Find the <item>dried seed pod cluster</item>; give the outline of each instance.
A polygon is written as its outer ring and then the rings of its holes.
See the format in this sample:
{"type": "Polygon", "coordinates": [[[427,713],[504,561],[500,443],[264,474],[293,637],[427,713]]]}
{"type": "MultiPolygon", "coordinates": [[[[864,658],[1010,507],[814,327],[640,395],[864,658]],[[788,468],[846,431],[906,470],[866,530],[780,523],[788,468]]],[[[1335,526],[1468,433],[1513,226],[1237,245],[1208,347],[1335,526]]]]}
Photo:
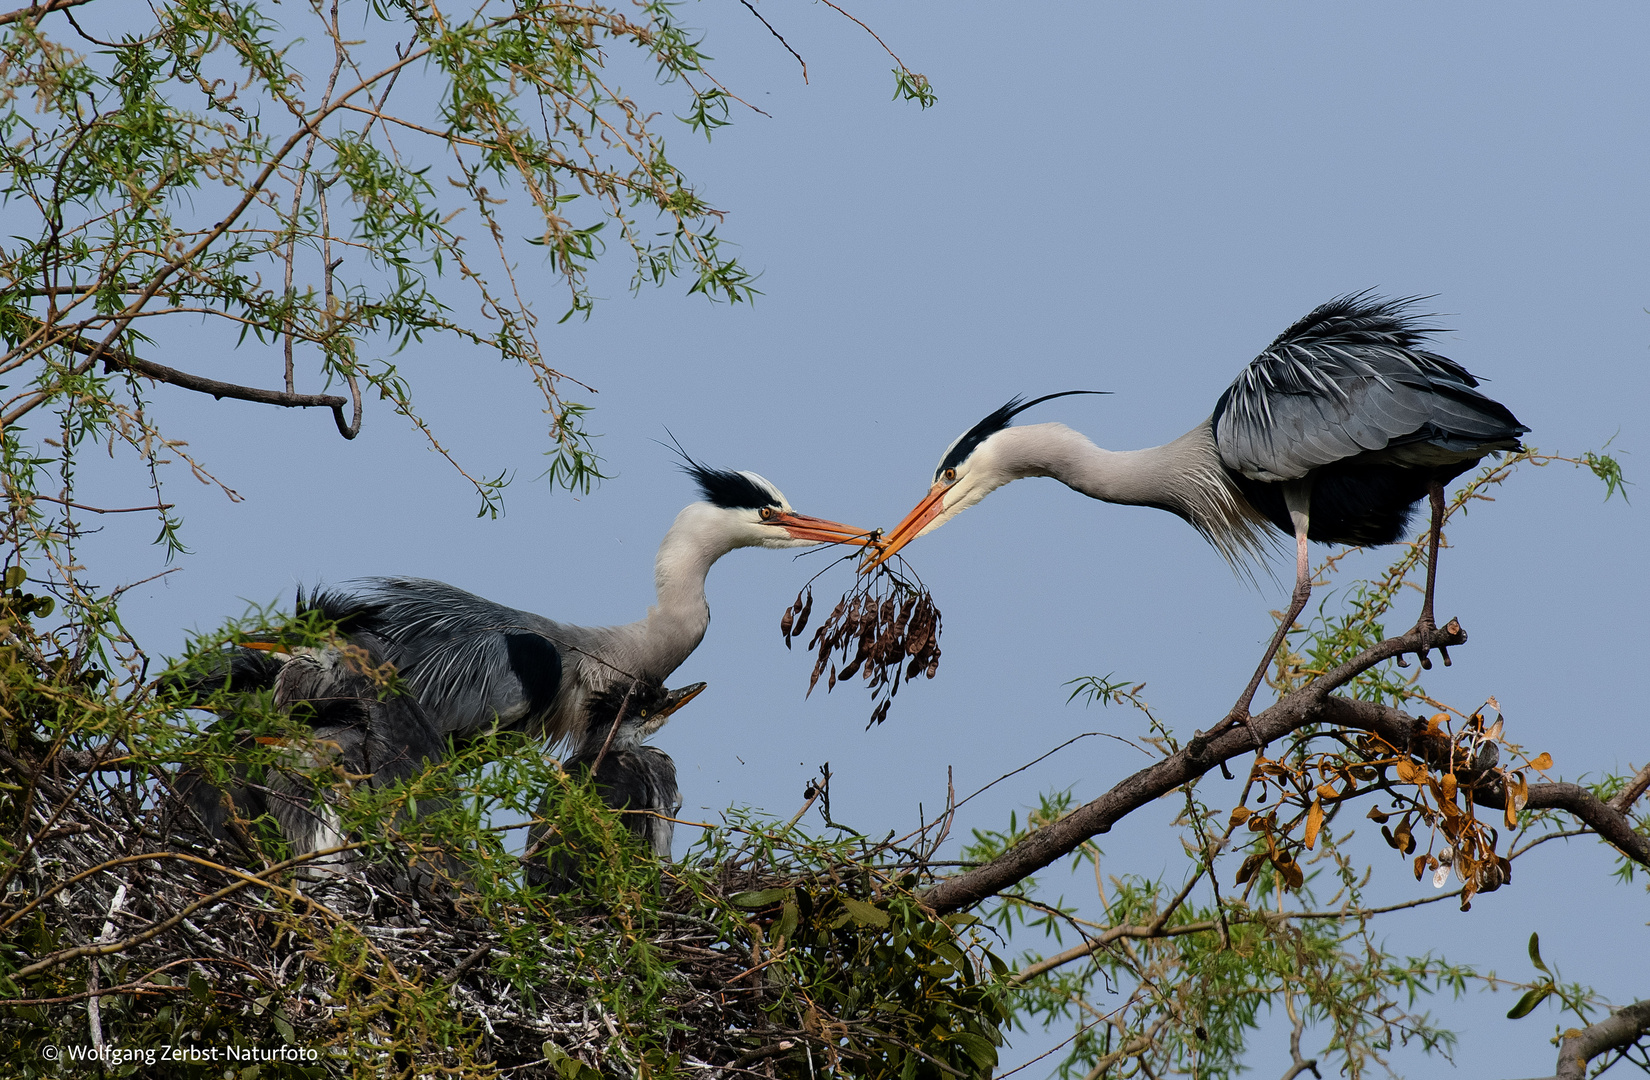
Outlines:
{"type": "MultiPolygon", "coordinates": [[[[940,658],[941,613],[924,587],[891,570],[880,568],[869,577],[859,577],[815,631],[807,647],[817,655],[809,684],[809,695],[826,672],[828,693],[838,683],[859,674],[870,690],[875,704],[867,728],[884,721],[901,684],[922,674],[931,679],[936,675],[940,658]]],[[[787,647],[806,630],[813,605],[811,582],[785,611],[780,624],[787,647]]]]}

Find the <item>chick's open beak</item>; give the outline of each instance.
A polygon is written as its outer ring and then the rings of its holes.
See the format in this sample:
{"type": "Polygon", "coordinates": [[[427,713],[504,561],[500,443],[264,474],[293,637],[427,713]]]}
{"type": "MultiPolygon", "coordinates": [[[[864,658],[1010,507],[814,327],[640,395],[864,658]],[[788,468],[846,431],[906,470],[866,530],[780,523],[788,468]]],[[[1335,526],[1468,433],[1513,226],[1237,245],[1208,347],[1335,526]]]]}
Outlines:
{"type": "Polygon", "coordinates": [[[871,541],[873,531],[854,527],[836,522],[786,511],[779,513],[764,523],[785,528],[792,538],[822,543],[845,543],[863,546],[871,541]]]}
{"type": "Polygon", "coordinates": [[[704,690],[707,684],[703,682],[699,682],[667,692],[665,702],[654,715],[655,723],[661,723],[672,714],[690,701],[704,690]]]}
{"type": "Polygon", "coordinates": [[[875,553],[869,556],[860,568],[860,573],[866,573],[887,561],[923,531],[931,521],[941,513],[944,507],[944,496],[949,486],[942,483],[935,483],[927,494],[906,516],[902,521],[877,544],[875,553]]]}

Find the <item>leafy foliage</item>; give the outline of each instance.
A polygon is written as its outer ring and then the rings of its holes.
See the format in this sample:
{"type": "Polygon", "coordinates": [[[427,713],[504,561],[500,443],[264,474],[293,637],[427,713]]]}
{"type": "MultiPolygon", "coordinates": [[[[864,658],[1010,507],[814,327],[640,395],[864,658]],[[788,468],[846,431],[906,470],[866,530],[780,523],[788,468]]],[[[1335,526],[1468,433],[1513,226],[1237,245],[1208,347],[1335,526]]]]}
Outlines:
{"type": "MultiPolygon", "coordinates": [[[[1531,957],[1543,976],[1532,984],[1513,982],[1435,956],[1394,954],[1378,930],[1381,915],[1452,898],[1468,909],[1474,895],[1510,885],[1514,861],[1548,839],[1573,834],[1573,822],[1523,808],[1532,775],[1555,767],[1551,754],[1527,754],[1509,740],[1510,729],[1495,698],[1474,709],[1453,709],[1428,696],[1416,672],[1402,673],[1390,660],[1361,674],[1344,688],[1355,698],[1394,705],[1422,703],[1437,711],[1421,726],[1438,752],[1427,758],[1366,733],[1308,725],[1280,748],[1259,750],[1237,806],[1226,812],[1204,805],[1200,781],[1185,786],[1179,818],[1185,869],[1164,879],[1104,871],[1105,855],[1091,839],[1076,851],[1071,869],[1093,879],[1094,897],[1085,904],[1050,895],[1032,878],[991,902],[983,914],[1005,935],[1078,941],[1047,956],[1027,950],[1010,980],[1017,1026],[1071,1025],[1056,1067],[1062,1077],[1121,1075],[1236,1077],[1274,1015],[1288,1019],[1294,1075],[1328,1066],[1355,1078],[1386,1066],[1391,1049],[1411,1043],[1448,1057],[1456,1037],[1416,1003],[1425,996],[1504,986],[1524,991],[1509,1017],[1524,1017],[1553,995],[1585,1025],[1600,1007],[1595,994],[1548,972],[1531,937],[1531,957]],[[1439,889],[1455,874],[1459,888],[1385,906],[1371,905],[1363,891],[1383,865],[1357,848],[1351,807],[1361,804],[1417,880],[1428,874],[1439,889]],[[1481,789],[1510,794],[1504,809],[1482,816],[1474,795],[1481,789]],[[1315,1056],[1301,1049],[1308,1032],[1322,1044],[1315,1056]]],[[[1382,622],[1425,556],[1418,542],[1374,581],[1354,583],[1328,595],[1310,622],[1291,629],[1271,682],[1284,695],[1346,663],[1386,637],[1382,622]]],[[[1173,733],[1142,696],[1146,686],[1111,674],[1071,680],[1072,698],[1138,709],[1151,733],[1142,741],[1166,758],[1182,748],[1173,733]]],[[[1596,454],[1560,459],[1530,450],[1482,471],[1452,500],[1451,513],[1461,512],[1523,467],[1565,462],[1594,472],[1613,494],[1621,482],[1615,463],[1596,454]]],[[[1016,816],[1006,831],[977,830],[964,858],[972,864],[994,860],[1074,809],[1067,792],[1044,796],[1023,827],[1016,816]]],[[[1328,557],[1315,575],[1318,587],[1331,584],[1345,552],[1328,557]]],[[[1615,776],[1593,787],[1602,798],[1612,798],[1626,782],[1615,776]]]]}

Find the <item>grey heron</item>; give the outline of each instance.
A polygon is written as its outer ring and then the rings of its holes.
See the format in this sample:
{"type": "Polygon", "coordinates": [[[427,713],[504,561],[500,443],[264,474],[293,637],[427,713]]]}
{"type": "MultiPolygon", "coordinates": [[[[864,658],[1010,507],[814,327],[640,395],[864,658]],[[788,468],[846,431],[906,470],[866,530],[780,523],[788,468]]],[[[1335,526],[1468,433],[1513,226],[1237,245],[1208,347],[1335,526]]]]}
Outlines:
{"type": "MultiPolygon", "coordinates": [[[[386,780],[412,774],[418,764],[443,757],[449,738],[461,745],[488,732],[514,730],[552,740],[582,741],[588,699],[617,682],[659,685],[699,646],[710,621],[704,586],[710,567],[724,555],[743,547],[798,548],[823,543],[866,544],[870,532],[795,512],[779,489],[756,473],[709,468],[683,456],[703,498],[681,510],[661,543],[655,565],[657,601],[642,620],[618,626],[582,627],[513,609],[439,581],[402,577],[368,578],[349,590],[320,589],[300,598],[299,615],[314,612],[336,627],[338,645],[273,654],[271,642],[231,648],[208,677],[181,686],[192,695],[223,684],[240,691],[274,687],[279,706],[315,708],[316,736],[349,752],[357,744],[370,773],[379,761],[396,763],[386,780]],[[349,667],[340,659],[357,653],[393,670],[406,694],[384,696],[358,683],[328,686],[349,667]]],[[[229,818],[222,794],[196,775],[184,774],[188,799],[215,835],[222,836],[229,818]]],[[[283,811],[276,814],[289,838],[302,850],[315,850],[328,824],[283,811]]],[[[238,792],[256,816],[268,802],[249,792],[238,792]]]]}
{"type": "Polygon", "coordinates": [[[1416,502],[1431,498],[1427,583],[1418,627],[1434,630],[1433,603],[1444,485],[1491,453],[1517,450],[1525,427],[1503,406],[1478,391],[1478,380],[1460,365],[1428,349],[1430,330],[1411,309],[1417,298],[1384,299],[1365,291],[1330,300],[1293,324],[1245,368],[1216,402],[1212,415],[1184,435],[1160,447],[1118,452],[1103,449],[1059,422],[1011,427],[1013,417],[1043,400],[1094,391],[1068,391],[1027,401],[1016,398],[990,414],[948,446],[935,471],[929,492],[886,537],[864,569],[890,558],[914,538],[936,529],[1007,482],[1032,476],[1051,477],[1094,499],[1165,509],[1189,522],[1236,568],[1250,567],[1267,553],[1268,524],[1296,539],[1296,581],[1289,609],[1258,668],[1230,715],[1242,719],[1284,636],[1311,594],[1307,543],[1374,545],[1394,543],[1404,534],[1416,502]]]}
{"type": "Polygon", "coordinates": [[[703,499],[682,509],[663,539],[654,565],[658,599],[642,620],[617,626],[587,627],[558,622],[500,604],[439,581],[404,577],[367,578],[351,590],[318,590],[305,602],[346,636],[388,661],[415,696],[438,733],[462,742],[489,731],[518,730],[554,741],[579,738],[587,698],[618,680],[662,684],[701,642],[711,618],[704,587],[710,567],[723,556],[742,547],[789,549],[825,543],[866,544],[869,531],[796,513],[778,488],[756,473],[711,469],[687,458],[684,467],[697,483],[703,499]]]}
{"type": "MultiPolygon", "coordinates": [[[[623,822],[628,831],[645,842],[659,860],[670,859],[675,817],[682,803],[673,759],[661,749],[642,743],[704,689],[702,681],[674,690],[638,681],[617,681],[588,698],[585,721],[575,750],[561,765],[573,777],[588,777],[606,806],[625,812],[623,822]]],[[[533,857],[552,833],[555,826],[543,822],[529,831],[526,860],[528,883],[564,886],[572,879],[571,855],[559,851],[549,860],[533,857]]]]}

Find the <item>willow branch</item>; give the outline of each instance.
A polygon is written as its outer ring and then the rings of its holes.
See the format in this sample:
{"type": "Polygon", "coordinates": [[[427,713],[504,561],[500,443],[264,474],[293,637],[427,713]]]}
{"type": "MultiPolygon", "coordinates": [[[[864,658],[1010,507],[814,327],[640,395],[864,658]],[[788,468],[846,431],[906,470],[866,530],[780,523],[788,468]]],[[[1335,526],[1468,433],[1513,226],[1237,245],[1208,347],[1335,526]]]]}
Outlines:
{"type": "Polygon", "coordinates": [[[1650,1032],[1650,999],[1645,999],[1613,1011],[1611,1015],[1573,1035],[1564,1038],[1559,1053],[1556,1076],[1551,1080],[1586,1080],[1589,1062],[1599,1055],[1611,1050],[1629,1047],[1650,1032]]]}
{"type": "Polygon", "coordinates": [[[0,26],[28,19],[37,19],[53,12],[81,5],[90,2],[90,0],[46,0],[46,2],[33,4],[26,8],[19,9],[0,15],[0,26]]]}
{"type": "Polygon", "coordinates": [[[1011,986],[1017,986],[1042,973],[1088,955],[1122,937],[1148,938],[1166,936],[1165,927],[1170,917],[1183,904],[1198,881],[1202,878],[1205,868],[1200,866],[1197,872],[1190,877],[1176,896],[1150,923],[1143,926],[1117,926],[1066,951],[1033,964],[1014,974],[1009,981],[1011,986]]]}
{"type": "MultiPolygon", "coordinates": [[[[1263,746],[1310,725],[1325,724],[1374,733],[1397,751],[1435,764],[1451,761],[1452,745],[1446,737],[1428,734],[1426,721],[1384,705],[1332,695],[1328,691],[1386,659],[1425,647],[1460,646],[1468,637],[1455,621],[1431,632],[1418,628],[1381,643],[1317,681],[1291,693],[1247,723],[1198,734],[1179,752],[1124,779],[1110,790],[1056,822],[1034,832],[999,857],[975,869],[941,881],[920,895],[926,905],[943,914],[973,906],[1076,850],[1084,841],[1109,829],[1130,814],[1233,759],[1254,752],[1257,737],[1263,746]]],[[[1628,857],[1650,868],[1650,839],[1634,831],[1626,816],[1578,785],[1566,783],[1531,784],[1526,809],[1559,809],[1573,814],[1628,857]]],[[[1488,807],[1504,808],[1506,794],[1500,781],[1486,776],[1469,786],[1475,802],[1488,807]]]]}
{"type": "Polygon", "coordinates": [[[81,355],[102,357],[105,373],[127,370],[151,379],[212,396],[217,399],[229,398],[289,408],[325,407],[331,409],[340,434],[347,439],[353,439],[359,431],[360,399],[358,391],[353,394],[354,424],[346,422],[344,410],[352,401],[341,396],[301,394],[243,386],[192,374],[137,357],[115,346],[101,346],[78,335],[68,335],[60,342],[81,355]]]}

